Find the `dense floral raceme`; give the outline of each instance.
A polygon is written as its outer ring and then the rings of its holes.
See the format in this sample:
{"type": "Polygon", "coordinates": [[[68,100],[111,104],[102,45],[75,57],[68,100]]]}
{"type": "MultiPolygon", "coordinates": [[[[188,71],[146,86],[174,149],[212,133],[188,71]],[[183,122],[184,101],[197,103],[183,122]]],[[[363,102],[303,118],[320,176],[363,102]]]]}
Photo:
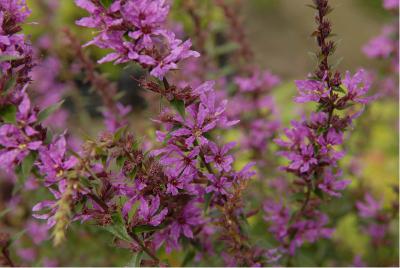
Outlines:
{"type": "Polygon", "coordinates": [[[190,39],[184,42],[176,38],[174,33],[168,30],[165,26],[166,19],[170,8],[169,4],[164,0],[154,1],[149,0],[137,1],[115,1],[108,7],[103,6],[100,1],[81,0],[75,2],[78,6],[88,11],[91,16],[80,19],[76,24],[86,27],[94,28],[98,29],[100,33],[91,41],[86,45],[95,45],[101,48],[109,48],[115,50],[99,61],[99,63],[114,61],[117,63],[121,63],[133,61],[151,69],[151,75],[161,78],[170,70],[177,68],[177,63],[183,59],[190,57],[198,57],[200,53],[190,50],[191,44],[190,39]],[[128,39],[124,39],[127,35],[128,39]]]}
{"type": "Polygon", "coordinates": [[[343,116],[336,112],[349,110],[350,104],[366,104],[374,98],[365,96],[371,86],[364,70],[359,70],[352,76],[348,70],[342,80],[340,72],[332,70],[328,62],[328,56],[332,54],[335,45],[333,41],[328,41],[331,31],[330,22],[324,17],[331,11],[327,0],[315,0],[314,7],[317,11],[316,20],[318,27],[315,34],[320,51],[317,58],[321,59],[317,70],[306,80],[297,80],[295,83],[299,93],[295,100],[299,103],[315,102],[318,110],[300,121],[292,121],[292,127],[285,130],[285,138],[276,139],[276,143],[284,149],[277,153],[289,160],[289,164],[281,168],[293,174],[299,178],[296,182],[299,187],[298,192],[304,194],[301,206],[298,211],[291,212],[281,202],[273,205],[266,203],[264,208],[266,215],[266,219],[270,224],[270,231],[274,233],[276,239],[282,243],[281,250],[291,255],[295,255],[295,250],[305,242],[314,242],[320,238],[330,238],[333,232],[333,228],[327,228],[328,216],[318,210],[324,196],[331,197],[341,197],[341,193],[351,181],[342,178],[343,174],[337,162],[346,154],[340,147],[344,141],[344,133],[352,124],[353,119],[360,115],[360,111],[350,111],[343,116]]]}
{"type": "MultiPolygon", "coordinates": [[[[369,135],[371,127],[361,120],[371,113],[370,107],[393,95],[398,71],[398,29],[391,24],[358,51],[367,57],[388,60],[388,68],[379,74],[371,70],[341,71],[332,62],[337,43],[333,41],[332,24],[327,18],[332,9],[329,0],[313,0],[309,6],[315,11],[316,30],[311,35],[317,42],[318,51],[313,56],[317,61],[316,69],[303,80],[287,79],[287,73],[275,74],[274,65],[267,67],[259,66],[259,56],[240,15],[245,1],[100,0],[50,1],[0,0],[0,265],[5,266],[239,266],[329,266],[398,265],[395,250],[398,203],[381,197],[374,187],[364,184],[360,164],[366,146],[375,143],[371,137],[363,146],[362,131],[369,135]],[[363,245],[345,254],[340,250],[349,248],[341,230],[354,234],[363,233],[363,245]],[[72,17],[59,16],[66,10],[72,10],[72,17]],[[381,247],[383,252],[372,252],[381,247]]],[[[383,1],[383,7],[391,12],[398,8],[398,1],[383,1]]],[[[390,195],[398,195],[398,185],[391,185],[390,195]]],[[[382,156],[375,150],[373,160],[382,156]]]]}

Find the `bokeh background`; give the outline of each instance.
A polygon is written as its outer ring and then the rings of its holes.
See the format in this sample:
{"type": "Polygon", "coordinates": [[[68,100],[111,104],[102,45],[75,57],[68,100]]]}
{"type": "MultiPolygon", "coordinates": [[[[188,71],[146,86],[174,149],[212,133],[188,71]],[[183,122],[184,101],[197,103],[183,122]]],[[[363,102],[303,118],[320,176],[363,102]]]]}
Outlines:
{"type": "MultiPolygon", "coordinates": [[[[304,79],[308,73],[314,69],[315,64],[309,52],[316,50],[315,40],[309,35],[314,28],[313,10],[305,5],[311,2],[307,0],[245,0],[238,16],[243,22],[249,43],[254,52],[257,63],[263,68],[267,68],[281,77],[283,82],[273,93],[277,100],[284,125],[288,125],[290,120],[299,118],[300,107],[292,102],[296,92],[293,80],[304,79]]],[[[376,196],[382,197],[386,207],[399,200],[392,187],[398,187],[398,170],[399,166],[398,151],[398,103],[395,97],[381,99],[370,105],[356,124],[346,148],[350,155],[357,156],[358,174],[344,174],[354,180],[350,187],[356,189],[361,184],[372,190],[376,196]]],[[[369,60],[361,51],[362,46],[370,39],[380,33],[382,26],[392,20],[393,16],[382,8],[380,0],[335,0],[331,2],[335,10],[329,16],[332,22],[336,40],[340,40],[335,56],[340,63],[338,69],[355,71],[361,67],[368,69],[379,69],[388,64],[380,60],[369,60]]],[[[41,255],[54,255],[60,264],[72,266],[125,265],[129,258],[129,250],[119,250],[112,246],[109,235],[88,226],[73,224],[68,234],[68,241],[58,249],[53,248],[50,241],[43,242],[41,255]]],[[[309,247],[310,255],[304,254],[301,261],[305,265],[330,265],[335,263],[325,256],[341,256],[349,260],[355,255],[367,255],[368,237],[359,229],[356,213],[340,213],[348,210],[349,204],[336,200],[328,209],[333,213],[338,213],[335,222],[338,227],[333,240],[341,247],[335,247],[331,244],[321,245],[319,249],[309,247]]],[[[57,29],[68,28],[84,41],[90,40],[92,31],[75,26],[74,21],[85,15],[84,11],[75,7],[72,0],[55,1],[60,6],[50,19],[49,14],[37,0],[27,0],[33,12],[24,30],[36,41],[45,33],[56,36],[62,41],[57,29]]],[[[130,79],[130,74],[139,70],[126,69],[106,63],[98,68],[111,80],[116,82],[119,90],[125,92],[123,102],[132,104],[135,111],[133,120],[135,131],[144,135],[150,134],[145,125],[151,115],[151,110],[146,109],[149,105],[135,82],[130,79]]],[[[96,135],[102,126],[99,112],[94,108],[99,101],[83,85],[80,89],[85,97],[79,109],[69,104],[74,113],[70,115],[69,121],[91,126],[88,135],[96,135]]],[[[197,0],[203,5],[209,5],[211,24],[222,32],[226,30],[220,12],[213,9],[208,0],[197,0]]],[[[181,22],[190,37],[191,26],[180,10],[180,1],[174,1],[173,17],[181,22]]],[[[255,226],[254,236],[264,235],[268,228],[259,220],[255,219],[249,223],[255,226]]],[[[90,48],[90,56],[94,59],[100,59],[106,52],[94,48],[90,48]]],[[[169,258],[171,264],[178,265],[183,257],[175,251],[169,258]]],[[[353,159],[347,158],[343,160],[343,166],[351,166],[353,159]]],[[[33,199],[37,199],[46,194],[39,191],[33,199]]],[[[392,258],[391,253],[382,253],[383,258],[392,258]]],[[[235,132],[231,132],[230,138],[235,139],[235,132]]],[[[248,159],[238,159],[244,163],[248,159]]],[[[12,219],[18,221],[18,216],[12,219]]]]}

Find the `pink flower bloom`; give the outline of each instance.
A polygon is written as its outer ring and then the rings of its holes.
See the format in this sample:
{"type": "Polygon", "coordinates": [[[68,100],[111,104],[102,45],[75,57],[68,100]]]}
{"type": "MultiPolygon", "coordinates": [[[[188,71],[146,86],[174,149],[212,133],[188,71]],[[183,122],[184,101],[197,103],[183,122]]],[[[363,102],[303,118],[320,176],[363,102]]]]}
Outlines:
{"type": "Polygon", "coordinates": [[[322,183],[320,183],[317,187],[329,195],[335,197],[340,197],[342,196],[340,192],[338,191],[341,191],[345,189],[351,182],[350,180],[339,180],[338,178],[342,176],[342,171],[337,174],[333,174],[331,170],[327,170],[324,175],[322,183]]]}
{"type": "Polygon", "coordinates": [[[329,90],[325,82],[323,82],[315,80],[296,80],[295,83],[298,89],[300,96],[296,97],[295,101],[299,103],[312,102],[319,102],[321,98],[327,97],[329,94],[329,90]]]}
{"type": "Polygon", "coordinates": [[[28,222],[27,227],[27,232],[30,237],[35,244],[38,245],[49,238],[48,229],[48,228],[46,225],[38,223],[37,221],[32,220],[28,222]]]}
{"type": "Polygon", "coordinates": [[[399,1],[397,0],[384,0],[383,7],[384,5],[384,8],[389,10],[390,9],[394,9],[394,10],[398,9],[399,5],[399,1]]]}
{"type": "Polygon", "coordinates": [[[213,142],[209,142],[210,153],[204,157],[207,163],[213,163],[214,166],[221,172],[223,171],[228,172],[231,170],[231,166],[233,162],[234,161],[232,156],[228,154],[228,151],[232,149],[235,145],[237,143],[233,142],[229,143],[221,147],[219,147],[213,142]]]}
{"type": "Polygon", "coordinates": [[[365,72],[362,68],[355,73],[353,77],[351,77],[350,72],[347,71],[345,77],[342,82],[345,87],[346,87],[348,91],[347,96],[348,99],[362,104],[366,104],[372,100],[373,100],[377,97],[375,96],[371,96],[369,97],[363,96],[367,93],[371,86],[371,80],[370,80],[367,72],[365,72]]]}
{"type": "Polygon", "coordinates": [[[175,137],[185,137],[185,144],[190,147],[193,146],[194,142],[198,141],[200,145],[204,145],[208,143],[208,139],[204,137],[204,134],[216,127],[216,119],[210,121],[206,120],[209,113],[205,106],[201,103],[198,105],[192,105],[187,108],[188,115],[184,119],[180,119],[181,123],[182,123],[183,127],[179,129],[172,132],[171,135],[175,137]]]}
{"type": "Polygon", "coordinates": [[[365,197],[365,202],[356,201],[356,206],[359,212],[359,215],[364,218],[371,218],[376,217],[382,206],[382,203],[375,200],[370,194],[366,194],[365,197]]]}
{"type": "Polygon", "coordinates": [[[78,163],[78,159],[74,156],[66,157],[66,140],[63,134],[62,136],[46,147],[42,147],[39,151],[39,158],[40,160],[37,165],[41,173],[45,174],[46,180],[46,184],[50,185],[57,182],[65,177],[65,172],[71,169],[78,163]]]}
{"type": "Polygon", "coordinates": [[[162,221],[168,213],[168,209],[166,208],[162,209],[158,214],[158,212],[160,205],[160,199],[158,195],[154,197],[153,197],[149,203],[145,199],[141,198],[140,203],[138,215],[141,220],[144,221],[144,224],[149,224],[153,226],[158,226],[162,221]]]}
{"type": "Polygon", "coordinates": [[[190,203],[186,205],[181,214],[171,225],[171,235],[174,240],[178,240],[181,234],[188,238],[193,238],[193,236],[192,227],[196,226],[202,223],[202,221],[200,217],[200,211],[194,204],[190,203]]]}
{"type": "Polygon", "coordinates": [[[222,176],[218,176],[218,177],[212,174],[208,174],[208,178],[211,184],[208,186],[207,186],[205,190],[207,193],[214,192],[218,194],[226,196],[230,196],[229,189],[231,188],[232,184],[233,183],[229,181],[228,178],[222,176]]]}

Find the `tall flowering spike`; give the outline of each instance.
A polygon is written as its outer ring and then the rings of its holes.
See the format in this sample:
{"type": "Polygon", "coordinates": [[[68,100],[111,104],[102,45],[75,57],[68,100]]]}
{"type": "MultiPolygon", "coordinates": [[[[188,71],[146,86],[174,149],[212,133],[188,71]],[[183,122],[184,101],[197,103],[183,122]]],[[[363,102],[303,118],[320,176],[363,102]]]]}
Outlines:
{"type": "Polygon", "coordinates": [[[26,93],[23,93],[20,98],[20,103],[18,106],[16,116],[16,120],[18,124],[3,124],[0,128],[0,144],[2,147],[0,150],[0,167],[5,170],[9,170],[20,164],[25,157],[31,152],[34,152],[38,150],[42,144],[45,137],[45,133],[41,127],[35,125],[37,116],[37,111],[31,109],[30,101],[26,93]]]}
{"type": "MultiPolygon", "coordinates": [[[[171,70],[178,68],[178,63],[186,58],[200,56],[197,52],[191,50],[191,40],[184,41],[177,39],[173,33],[166,29],[165,20],[169,10],[169,6],[166,1],[133,0],[123,1],[114,1],[108,8],[97,1],[76,1],[77,5],[87,10],[91,16],[79,20],[77,24],[99,30],[99,34],[87,44],[93,44],[101,48],[109,48],[114,51],[99,61],[100,63],[110,61],[117,63],[134,62],[149,70],[149,74],[162,80],[162,85],[152,81],[141,81],[142,86],[165,97],[177,111],[165,110],[156,121],[164,126],[163,131],[157,132],[157,139],[164,144],[160,148],[149,153],[156,158],[136,160],[135,153],[123,146],[125,155],[118,151],[114,152],[119,157],[128,157],[123,164],[123,174],[128,177],[135,173],[133,186],[128,186],[122,177],[115,186],[115,194],[126,196],[128,200],[123,206],[123,216],[128,218],[134,204],[140,200],[140,206],[136,217],[130,220],[133,226],[147,224],[156,226],[165,224],[164,229],[154,236],[153,245],[158,247],[165,242],[167,249],[179,247],[180,238],[194,239],[194,231],[201,232],[206,222],[202,219],[200,205],[215,209],[229,198],[237,204],[231,206],[225,211],[224,222],[238,222],[237,218],[242,212],[240,206],[240,197],[248,178],[254,175],[249,165],[239,172],[232,171],[233,157],[228,154],[233,145],[216,145],[212,138],[212,132],[219,128],[227,128],[239,122],[235,120],[228,120],[226,112],[227,101],[217,98],[213,88],[214,82],[206,82],[195,87],[187,84],[183,87],[178,87],[167,80],[166,75],[171,70]],[[216,160],[216,164],[211,164],[212,158],[216,160]],[[163,207],[161,200],[167,201],[163,207]]],[[[234,227],[224,225],[226,232],[235,232],[234,242],[238,253],[246,249],[246,258],[241,259],[240,264],[250,265],[255,263],[256,254],[251,254],[251,249],[246,243],[246,238],[237,223],[234,227]]]]}
{"type": "MultiPolygon", "coordinates": [[[[374,98],[365,96],[370,87],[370,80],[362,69],[353,76],[347,71],[344,80],[339,72],[331,69],[329,59],[335,48],[335,43],[329,39],[332,31],[331,24],[325,17],[331,10],[327,0],[314,0],[314,7],[317,11],[315,17],[317,28],[312,35],[316,37],[317,44],[320,50],[317,55],[320,60],[318,67],[307,80],[299,80],[295,82],[298,89],[299,95],[294,100],[299,103],[312,102],[317,104],[318,112],[311,114],[310,118],[304,118],[299,122],[292,122],[292,127],[285,130],[286,138],[276,139],[276,143],[284,149],[277,154],[284,156],[290,162],[282,169],[295,174],[298,178],[295,185],[299,186],[298,193],[303,194],[302,203],[298,211],[294,212],[284,227],[280,227],[279,232],[274,235],[284,245],[279,249],[294,256],[297,247],[301,246],[305,241],[314,242],[320,238],[329,238],[332,232],[332,228],[327,228],[328,217],[318,210],[320,203],[324,202],[323,196],[336,197],[341,197],[341,193],[351,181],[341,179],[342,175],[337,163],[345,154],[340,148],[344,141],[344,132],[351,124],[353,119],[358,116],[361,112],[354,114],[348,108],[355,103],[366,104],[374,98]]],[[[273,219],[280,217],[271,215],[275,210],[269,209],[272,205],[266,208],[267,215],[266,219],[274,230],[273,219]]],[[[277,204],[275,213],[279,213],[277,204]]]]}
{"type": "Polygon", "coordinates": [[[10,101],[13,101],[14,94],[18,94],[24,87],[25,83],[30,82],[29,72],[33,66],[32,55],[32,48],[29,42],[26,41],[24,35],[20,33],[21,27],[21,23],[23,23],[30,12],[24,0],[2,0],[0,3],[0,54],[7,60],[0,60],[0,71],[1,75],[0,82],[0,91],[8,91],[8,94],[2,94],[0,100],[0,104],[4,104],[10,101]],[[15,83],[12,88],[6,88],[7,84],[11,79],[15,79],[15,83]]]}
{"type": "Polygon", "coordinates": [[[233,103],[228,109],[228,113],[232,116],[240,116],[241,120],[241,124],[246,134],[243,138],[242,145],[253,153],[253,157],[256,161],[264,153],[269,142],[271,142],[280,126],[275,102],[271,94],[273,90],[280,82],[279,77],[273,74],[268,70],[262,71],[254,69],[249,76],[238,76],[233,79],[238,88],[232,101],[233,103]]]}
{"type": "Polygon", "coordinates": [[[94,28],[99,30],[99,34],[91,41],[86,45],[95,45],[101,48],[106,48],[114,50],[98,62],[101,63],[114,61],[116,64],[127,62],[135,62],[150,70],[150,74],[160,79],[162,79],[169,70],[177,69],[180,61],[190,57],[198,57],[199,53],[190,49],[192,44],[190,40],[184,41],[177,39],[174,33],[168,30],[165,26],[170,7],[165,0],[139,0],[117,1],[113,2],[109,7],[103,6],[100,1],[76,0],[76,4],[90,13],[90,16],[78,20],[77,24],[84,27],[94,28]]]}
{"type": "Polygon", "coordinates": [[[380,94],[392,97],[398,95],[398,89],[399,57],[399,48],[398,46],[399,42],[398,13],[399,1],[395,0],[385,0],[383,3],[384,8],[392,13],[392,20],[390,24],[384,25],[379,35],[373,38],[366,44],[362,48],[363,53],[370,58],[376,58],[388,61],[390,61],[386,69],[384,67],[382,72],[371,72],[374,80],[378,82],[377,88],[380,94]]]}

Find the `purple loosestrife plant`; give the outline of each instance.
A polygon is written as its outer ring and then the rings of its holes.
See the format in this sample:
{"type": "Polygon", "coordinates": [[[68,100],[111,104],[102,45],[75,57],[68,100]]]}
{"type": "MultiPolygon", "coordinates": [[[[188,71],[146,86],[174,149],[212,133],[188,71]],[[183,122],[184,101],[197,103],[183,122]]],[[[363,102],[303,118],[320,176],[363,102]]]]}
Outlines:
{"type": "Polygon", "coordinates": [[[170,8],[169,4],[163,0],[151,1],[153,0],[129,1],[114,1],[109,7],[105,6],[98,0],[93,1],[89,0],[75,0],[76,4],[90,13],[90,16],[81,19],[76,23],[81,26],[98,29],[101,32],[91,41],[86,45],[95,45],[101,48],[108,48],[114,51],[98,61],[101,63],[112,61],[116,63],[135,62],[150,70],[150,74],[155,77],[162,79],[169,70],[177,69],[177,63],[182,60],[191,57],[198,57],[200,53],[190,50],[191,44],[190,39],[184,42],[176,38],[174,33],[168,30],[165,26],[166,19],[170,8]]]}
{"type": "MultiPolygon", "coordinates": [[[[295,81],[298,91],[295,102],[315,105],[315,111],[285,128],[283,137],[276,139],[280,126],[277,109],[270,91],[280,83],[278,76],[251,66],[255,59],[233,8],[221,0],[215,0],[231,27],[231,36],[240,46],[227,62],[236,64],[234,71],[216,81],[201,82],[225,72],[220,65],[218,52],[207,54],[214,35],[213,24],[202,25],[203,11],[192,2],[185,3],[197,37],[194,42],[197,50],[205,54],[197,63],[194,59],[200,54],[191,49],[191,40],[184,41],[183,32],[176,34],[167,27],[171,0],[75,0],[77,6],[87,11],[90,15],[77,21],[78,25],[92,29],[95,37],[88,43],[110,52],[97,63],[137,64],[146,77],[134,78],[141,87],[155,94],[160,107],[152,121],[156,127],[154,143],[131,132],[130,107],[122,105],[117,98],[117,87],[102,76],[98,67],[84,51],[79,40],[68,30],[60,31],[68,40],[69,55],[46,38],[38,40],[40,50],[32,49],[28,39],[20,32],[22,24],[30,12],[22,0],[0,0],[0,175],[10,177],[16,194],[7,203],[17,214],[27,194],[34,194],[41,201],[32,207],[25,206],[40,223],[29,218],[22,226],[26,226],[26,239],[17,242],[16,254],[8,254],[13,240],[0,231],[0,264],[15,266],[10,257],[18,256],[21,265],[40,264],[54,266],[59,264],[43,256],[39,246],[51,237],[55,246],[66,240],[66,231],[73,223],[77,228],[84,223],[112,235],[112,246],[121,254],[130,253],[130,266],[158,266],[200,264],[235,266],[261,266],[274,265],[283,260],[292,265],[292,257],[306,243],[315,243],[322,238],[330,238],[334,230],[321,205],[334,198],[341,198],[350,181],[344,178],[339,162],[346,154],[344,147],[353,120],[361,114],[363,107],[376,97],[366,96],[372,82],[367,73],[360,69],[353,75],[334,70],[329,60],[336,45],[331,40],[331,25],[325,16],[331,11],[327,0],[314,0],[318,28],[313,34],[320,49],[318,69],[306,79],[295,81]],[[85,137],[81,147],[71,145],[66,129],[66,110],[58,110],[68,86],[75,84],[80,90],[90,84],[102,102],[101,112],[107,131],[100,131],[95,138],[85,137]],[[270,144],[273,139],[280,148],[278,155],[283,156],[288,163],[280,168],[295,177],[293,184],[281,177],[267,182],[260,180],[256,182],[257,194],[245,192],[255,176],[253,169],[257,163],[260,178],[269,176],[277,163],[270,155],[270,144]],[[238,127],[245,139],[233,142],[224,141],[233,127],[238,127]],[[264,214],[259,216],[258,202],[270,189],[279,196],[278,200],[268,196],[263,205],[264,214]],[[253,163],[244,161],[241,148],[252,152],[253,163]],[[174,251],[182,251],[185,255],[177,265],[174,251]],[[269,233],[279,246],[270,248],[269,233]],[[215,90],[232,86],[236,90],[228,92],[215,90]],[[49,193],[44,198],[39,184],[49,193]],[[269,225],[266,235],[262,218],[269,225]],[[31,60],[44,55],[44,60],[31,60]],[[242,143],[239,151],[235,146],[242,143]]],[[[357,204],[362,224],[376,246],[386,245],[390,232],[389,219],[392,215],[369,195],[364,201],[357,204]]],[[[378,53],[370,47],[369,52],[385,58],[399,52],[388,51],[388,42],[376,41],[378,53]]],[[[71,254],[63,250],[60,265],[71,254]]],[[[79,236],[91,236],[85,229],[79,229],[79,236]]],[[[67,96],[81,98],[79,89],[67,96]]],[[[67,125],[73,135],[78,131],[75,125],[67,125]]],[[[360,265],[364,259],[357,255],[353,263],[360,265]]],[[[391,9],[395,3],[387,0],[384,5],[391,9]]],[[[51,9],[53,4],[38,1],[51,9]]],[[[81,126],[86,133],[90,126],[81,126]]],[[[24,221],[28,213],[21,213],[24,221]]],[[[44,23],[52,23],[44,17],[44,23]]]]}
{"type": "MultiPolygon", "coordinates": [[[[394,241],[393,242],[394,237],[392,233],[395,228],[391,225],[393,225],[394,219],[398,218],[398,205],[397,201],[391,206],[384,206],[383,201],[379,201],[374,198],[370,193],[366,192],[363,200],[358,200],[355,205],[359,216],[359,220],[361,227],[362,231],[367,234],[370,238],[370,242],[372,246],[373,250],[375,250],[380,247],[391,245],[394,241]]],[[[368,260],[368,264],[373,264],[377,261],[366,254],[364,255],[362,260],[361,256],[357,256],[361,261],[368,260]]]]}
{"type": "Polygon", "coordinates": [[[235,77],[234,81],[238,88],[238,91],[232,99],[233,104],[228,114],[241,118],[241,125],[245,131],[245,136],[242,141],[242,146],[252,152],[252,158],[257,161],[260,166],[265,165],[263,162],[263,156],[268,144],[275,137],[281,123],[276,118],[278,117],[277,112],[277,108],[273,98],[270,94],[273,89],[280,83],[280,79],[267,70],[262,72],[256,68],[249,77],[245,76],[239,76],[235,77]]]}
{"type": "Polygon", "coordinates": [[[389,96],[398,96],[398,89],[399,57],[399,50],[398,46],[399,42],[398,15],[399,1],[385,0],[383,3],[383,7],[393,15],[392,22],[382,28],[381,33],[377,36],[373,38],[366,44],[362,48],[363,53],[369,58],[390,61],[378,74],[372,73],[374,78],[378,77],[378,87],[380,95],[389,96]]]}
{"type": "MultiPolygon", "coordinates": [[[[1,88],[2,96],[1,103],[0,150],[0,169],[14,174],[22,183],[34,168],[35,159],[40,168],[37,173],[31,172],[40,178],[46,175],[49,186],[57,181],[57,189],[50,189],[58,201],[41,202],[32,209],[36,211],[44,207],[50,208],[52,215],[41,215],[42,218],[49,218],[49,226],[55,225],[54,235],[56,244],[61,241],[70,215],[70,201],[78,187],[64,176],[63,171],[72,168],[74,164],[71,158],[65,159],[65,140],[62,136],[58,139],[54,140],[54,144],[47,142],[49,130],[42,126],[42,122],[56,110],[59,104],[54,105],[42,110],[32,106],[27,92],[31,78],[31,69],[34,65],[32,59],[32,48],[23,34],[18,33],[21,29],[20,25],[30,13],[24,1],[4,0],[0,2],[1,50],[4,57],[1,61],[1,88]]],[[[20,190],[17,184],[16,189],[20,190]]]]}
{"type": "Polygon", "coordinates": [[[331,23],[326,19],[326,15],[332,10],[327,0],[315,0],[313,7],[316,11],[316,20],[318,27],[313,34],[316,38],[320,50],[317,55],[320,60],[317,70],[306,80],[295,81],[300,95],[294,99],[299,103],[311,102],[317,104],[317,111],[311,114],[310,119],[304,118],[299,122],[293,120],[291,128],[285,130],[286,138],[276,139],[276,143],[284,149],[278,153],[288,159],[289,163],[281,169],[294,174],[297,178],[298,193],[303,195],[301,206],[297,211],[289,212],[284,204],[265,205],[266,220],[270,225],[270,231],[274,232],[276,239],[281,243],[280,250],[292,256],[303,243],[308,242],[312,243],[321,238],[329,238],[332,233],[333,229],[327,227],[329,217],[319,210],[319,205],[328,197],[340,197],[341,193],[351,181],[341,179],[342,173],[337,162],[343,157],[344,152],[339,149],[344,142],[343,133],[351,127],[352,121],[361,113],[353,111],[352,106],[356,104],[363,105],[374,99],[365,95],[369,89],[370,85],[363,70],[358,71],[353,77],[348,71],[344,77],[337,71],[333,70],[328,60],[335,48],[335,43],[327,39],[331,36],[331,23]],[[273,219],[279,219],[278,223],[273,219]],[[281,211],[286,212],[281,215],[281,211]]]}
{"type": "Polygon", "coordinates": [[[0,101],[1,106],[17,101],[14,98],[19,96],[25,84],[30,81],[29,73],[34,64],[32,60],[33,53],[31,45],[25,38],[24,34],[18,33],[22,30],[21,25],[30,13],[30,12],[24,0],[2,0],[0,3],[0,72],[1,76],[0,81],[0,90],[2,94],[0,101]]]}
{"type": "Polygon", "coordinates": [[[174,38],[173,34],[165,29],[163,25],[169,8],[163,1],[115,1],[108,9],[96,1],[77,1],[77,4],[90,12],[93,16],[78,21],[79,25],[97,28],[102,32],[92,43],[104,48],[111,48],[115,50],[105,58],[119,63],[134,61],[149,69],[151,75],[162,79],[162,84],[151,81],[141,81],[142,86],[165,97],[177,111],[165,110],[157,120],[163,127],[163,131],[157,133],[158,140],[165,146],[151,152],[151,156],[159,158],[159,168],[163,173],[161,184],[167,186],[160,190],[152,189],[151,183],[136,176],[133,190],[126,189],[129,199],[124,208],[124,217],[128,217],[128,212],[139,199],[142,207],[151,207],[157,199],[187,204],[184,206],[161,208],[162,212],[157,214],[147,211],[145,217],[159,217],[160,224],[167,223],[158,235],[149,236],[147,243],[153,240],[153,245],[159,247],[164,240],[167,248],[177,248],[181,237],[192,239],[195,232],[201,237],[206,224],[218,224],[226,233],[224,238],[229,240],[231,252],[243,255],[237,260],[238,264],[252,264],[258,262],[261,254],[256,254],[246,242],[247,238],[242,233],[236,216],[243,213],[240,203],[240,196],[248,180],[253,174],[249,169],[249,165],[239,172],[234,171],[231,166],[234,158],[229,154],[232,144],[218,146],[213,140],[211,132],[221,128],[228,128],[239,121],[229,121],[225,113],[227,101],[217,102],[212,81],[193,88],[189,85],[183,88],[170,84],[166,76],[168,70],[175,69],[178,62],[190,56],[198,56],[197,52],[190,51],[190,41],[183,42],[174,38]],[[206,209],[214,209],[219,207],[220,219],[208,218],[201,209],[202,205],[206,209]],[[151,196],[152,202],[141,196],[149,191],[161,197],[151,196]],[[129,42],[118,38],[123,35],[132,38],[129,42]],[[210,164],[211,157],[217,160],[214,169],[210,164]],[[158,43],[160,37],[166,42],[162,44],[158,43]],[[159,57],[161,51],[168,53],[159,57]],[[176,219],[168,222],[171,217],[176,219]],[[103,44],[107,38],[107,45],[103,44]]]}

